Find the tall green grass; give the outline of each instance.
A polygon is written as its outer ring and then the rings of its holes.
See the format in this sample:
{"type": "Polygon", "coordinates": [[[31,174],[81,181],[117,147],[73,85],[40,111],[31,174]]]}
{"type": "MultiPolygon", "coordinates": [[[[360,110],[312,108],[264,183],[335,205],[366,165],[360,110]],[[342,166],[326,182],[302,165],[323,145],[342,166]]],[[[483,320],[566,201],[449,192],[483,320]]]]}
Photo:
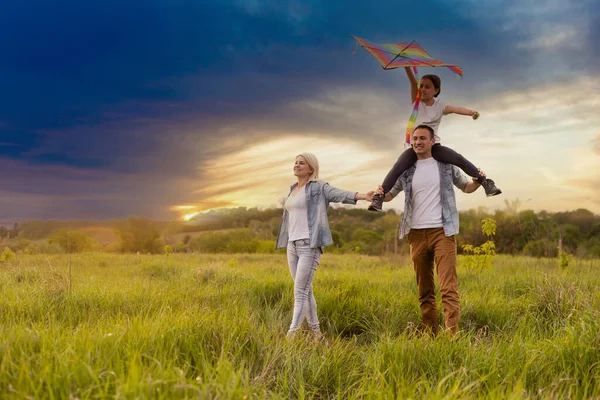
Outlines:
{"type": "Polygon", "coordinates": [[[175,255],[165,256],[81,254],[71,256],[72,275],[67,268],[69,256],[21,256],[9,264],[0,264],[0,392],[3,398],[151,398],[156,399],[179,398],[411,398],[444,399],[467,398],[600,398],[600,261],[573,261],[567,270],[559,268],[557,260],[497,256],[491,269],[482,271],[458,270],[462,310],[461,334],[454,338],[441,334],[434,338],[418,334],[419,315],[414,274],[409,260],[324,254],[315,278],[314,289],[325,340],[317,345],[301,338],[290,342],[285,337],[293,306],[293,287],[284,255],[175,255]]]}

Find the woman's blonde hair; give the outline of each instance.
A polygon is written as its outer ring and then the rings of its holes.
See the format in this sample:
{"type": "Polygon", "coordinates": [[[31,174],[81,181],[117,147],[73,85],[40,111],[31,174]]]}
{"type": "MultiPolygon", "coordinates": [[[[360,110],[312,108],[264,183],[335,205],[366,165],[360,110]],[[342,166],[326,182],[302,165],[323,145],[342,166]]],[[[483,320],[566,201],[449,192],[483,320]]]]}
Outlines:
{"type": "Polygon", "coordinates": [[[317,158],[314,154],[307,152],[305,152],[298,155],[297,156],[297,157],[302,156],[306,161],[309,166],[312,170],[312,172],[309,176],[309,181],[314,180],[318,180],[319,178],[319,163],[317,158]]]}

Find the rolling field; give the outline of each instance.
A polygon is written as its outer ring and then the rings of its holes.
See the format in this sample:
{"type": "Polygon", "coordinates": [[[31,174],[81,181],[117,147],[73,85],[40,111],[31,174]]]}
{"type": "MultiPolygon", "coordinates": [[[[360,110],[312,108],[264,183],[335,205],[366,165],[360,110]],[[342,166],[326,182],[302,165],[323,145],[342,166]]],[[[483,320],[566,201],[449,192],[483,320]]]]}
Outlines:
{"type": "Polygon", "coordinates": [[[69,256],[20,256],[11,263],[0,264],[0,392],[3,398],[95,399],[100,398],[200,398],[223,399],[262,398],[423,398],[432,399],[485,398],[510,399],[600,398],[600,261],[572,261],[567,268],[559,269],[557,260],[496,256],[491,269],[476,272],[459,267],[459,288],[462,309],[461,334],[454,339],[445,334],[432,338],[418,333],[419,315],[415,280],[409,259],[324,254],[313,285],[325,340],[315,345],[305,337],[289,342],[285,337],[293,306],[293,287],[284,255],[215,255],[177,254],[157,256],[85,253],[69,256]]]}

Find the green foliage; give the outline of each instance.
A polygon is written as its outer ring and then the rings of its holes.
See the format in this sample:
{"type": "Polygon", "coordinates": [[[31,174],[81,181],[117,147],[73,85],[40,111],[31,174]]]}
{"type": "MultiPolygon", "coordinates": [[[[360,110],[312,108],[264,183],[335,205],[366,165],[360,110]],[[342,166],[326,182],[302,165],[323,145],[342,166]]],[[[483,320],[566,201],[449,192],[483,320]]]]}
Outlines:
{"type": "Polygon", "coordinates": [[[361,242],[369,246],[373,246],[380,242],[383,238],[382,234],[378,232],[372,230],[368,230],[363,228],[360,228],[353,232],[352,240],[356,241],[361,242]]]}
{"type": "Polygon", "coordinates": [[[236,258],[230,258],[227,263],[228,266],[230,267],[234,267],[240,264],[236,258]]]}
{"type": "Polygon", "coordinates": [[[334,249],[339,248],[343,246],[344,242],[341,235],[338,231],[335,230],[331,230],[332,240],[333,240],[332,249],[334,249]]]}
{"type": "Polygon", "coordinates": [[[382,250],[383,237],[382,233],[374,230],[370,230],[362,228],[357,228],[352,234],[351,239],[341,247],[341,251],[345,253],[356,253],[373,255],[380,254],[382,250]]]}
{"type": "Polygon", "coordinates": [[[275,253],[276,241],[274,240],[259,240],[256,248],[256,252],[259,253],[275,253]]]}
{"type": "Polygon", "coordinates": [[[226,231],[209,232],[193,239],[188,243],[192,251],[204,253],[256,253],[259,247],[259,240],[256,239],[251,229],[236,229],[232,230],[226,231]]]}
{"type": "Polygon", "coordinates": [[[52,236],[48,241],[51,244],[55,243],[59,245],[63,250],[65,252],[77,253],[89,250],[92,248],[93,242],[88,236],[81,232],[75,231],[70,231],[65,229],[61,229],[52,236]]]}
{"type": "Polygon", "coordinates": [[[173,247],[169,245],[165,245],[164,248],[164,254],[169,255],[173,253],[173,247]]]}
{"type": "Polygon", "coordinates": [[[228,229],[247,228],[252,220],[258,221],[261,225],[261,228],[265,228],[271,237],[275,234],[272,232],[277,230],[283,210],[274,208],[263,210],[256,208],[237,207],[239,208],[212,210],[203,214],[199,215],[190,223],[181,228],[185,232],[206,231],[228,229]]]}
{"type": "Polygon", "coordinates": [[[528,256],[537,257],[556,257],[558,253],[556,243],[552,240],[545,238],[542,239],[534,240],[528,242],[523,249],[523,254],[528,256]]]}
{"type": "Polygon", "coordinates": [[[50,242],[46,240],[40,241],[29,241],[24,248],[22,248],[23,253],[28,254],[61,254],[66,252],[63,249],[58,243],[54,242],[50,242]]]}
{"type": "Polygon", "coordinates": [[[496,221],[492,218],[487,218],[482,221],[482,231],[486,236],[491,237],[495,235],[496,233],[496,221]]]}
{"type": "Polygon", "coordinates": [[[599,229],[597,235],[591,238],[580,243],[577,248],[576,253],[577,257],[600,258],[600,231],[599,229]]]}
{"type": "Polygon", "coordinates": [[[568,268],[570,263],[572,259],[572,256],[569,254],[565,252],[561,252],[559,260],[559,266],[563,269],[564,269],[568,268]]]}
{"type": "Polygon", "coordinates": [[[495,244],[492,239],[496,232],[496,221],[492,218],[486,218],[481,223],[481,229],[484,235],[485,235],[489,238],[486,242],[479,246],[475,246],[468,244],[462,246],[463,251],[472,255],[464,257],[462,265],[467,269],[473,269],[480,270],[490,268],[495,254],[495,244]]]}
{"type": "MultiPolygon", "coordinates": [[[[81,231],[101,245],[94,243],[91,249],[109,252],[120,251],[150,253],[163,253],[165,244],[171,245],[173,252],[188,252],[187,245],[192,239],[208,232],[222,232],[240,229],[249,229],[252,233],[252,239],[259,241],[255,252],[267,252],[267,246],[259,243],[275,240],[281,221],[282,209],[240,208],[215,210],[199,216],[190,223],[179,221],[161,222],[144,219],[100,221],[31,221],[0,229],[0,243],[12,249],[15,253],[46,254],[65,252],[55,242],[48,244],[48,239],[61,231],[81,231]],[[113,234],[118,231],[118,238],[113,234]]],[[[522,254],[540,257],[558,257],[557,242],[561,236],[563,250],[580,258],[600,258],[600,217],[587,210],[581,209],[573,211],[554,213],[544,211],[520,210],[523,203],[518,200],[506,201],[506,208],[491,213],[484,208],[460,212],[460,235],[456,236],[459,253],[465,253],[464,245],[478,247],[485,243],[490,235],[494,237],[495,252],[515,255],[522,254]],[[482,230],[481,221],[491,218],[496,222],[496,230],[487,235],[482,230]]],[[[360,254],[380,255],[385,254],[408,254],[407,240],[398,241],[398,225],[401,216],[390,209],[385,213],[372,213],[362,209],[332,205],[328,212],[334,243],[326,251],[337,253],[350,253],[359,248],[360,254]]],[[[253,252],[255,243],[247,241],[240,247],[231,246],[232,251],[253,252]]]]}
{"type": "Polygon", "coordinates": [[[120,223],[117,230],[120,240],[121,251],[125,252],[160,253],[163,249],[163,243],[158,224],[145,217],[129,217],[127,220],[120,223]]]}
{"type": "Polygon", "coordinates": [[[16,256],[14,252],[9,248],[8,247],[4,247],[2,254],[0,254],[0,262],[10,262],[16,258],[16,256]]]}
{"type": "Polygon", "coordinates": [[[20,236],[29,240],[37,240],[46,239],[52,236],[58,232],[68,230],[73,231],[83,227],[96,226],[103,224],[97,221],[87,221],[81,220],[73,221],[51,220],[31,220],[19,225],[17,224],[16,229],[13,229],[13,237],[20,236]]]}

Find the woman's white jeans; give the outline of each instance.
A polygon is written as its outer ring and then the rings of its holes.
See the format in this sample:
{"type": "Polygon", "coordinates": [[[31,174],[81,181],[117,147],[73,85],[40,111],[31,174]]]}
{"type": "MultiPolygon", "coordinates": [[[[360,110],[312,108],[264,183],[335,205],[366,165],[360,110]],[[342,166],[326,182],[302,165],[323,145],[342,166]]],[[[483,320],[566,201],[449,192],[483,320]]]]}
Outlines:
{"type": "Polygon", "coordinates": [[[302,239],[288,242],[287,251],[288,262],[291,274],[294,281],[294,309],[292,321],[287,335],[292,335],[300,329],[301,325],[305,318],[313,332],[320,332],[320,328],[317,313],[317,308],[315,299],[313,295],[312,284],[313,278],[321,257],[321,252],[319,248],[310,248],[310,243],[309,239],[302,239]]]}

